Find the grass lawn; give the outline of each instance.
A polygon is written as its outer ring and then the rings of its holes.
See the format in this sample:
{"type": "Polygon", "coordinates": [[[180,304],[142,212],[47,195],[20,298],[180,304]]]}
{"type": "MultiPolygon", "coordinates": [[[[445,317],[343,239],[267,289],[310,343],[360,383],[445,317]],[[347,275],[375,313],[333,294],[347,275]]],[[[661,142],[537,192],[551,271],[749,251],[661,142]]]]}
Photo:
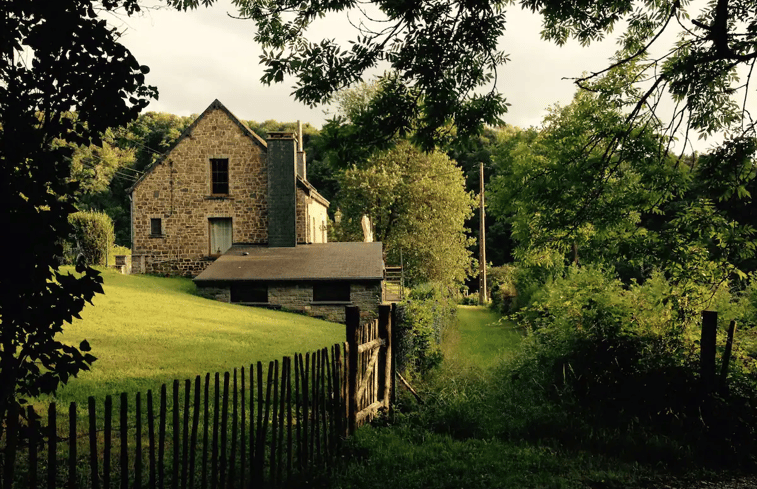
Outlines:
{"type": "Polygon", "coordinates": [[[456,327],[446,330],[442,348],[447,366],[456,370],[463,368],[489,369],[511,355],[518,350],[523,334],[513,323],[506,321],[500,321],[501,317],[491,310],[478,306],[458,306],[458,321],[456,327]]]}
{"type": "MultiPolygon", "coordinates": [[[[88,340],[97,359],[90,372],[83,372],[56,393],[55,399],[59,404],[74,401],[84,408],[89,395],[102,399],[108,394],[145,392],[177,379],[192,379],[197,375],[226,371],[260,361],[265,363],[296,353],[303,353],[344,341],[345,330],[343,325],[289,313],[222,303],[193,295],[194,285],[191,280],[183,278],[166,278],[143,275],[123,275],[106,269],[103,273],[105,294],[96,296],[93,305],[88,305],[81,314],[82,319],[64,327],[62,342],[77,344],[84,339],[88,340]]],[[[41,408],[52,399],[40,399],[36,405],[41,408]]]]}

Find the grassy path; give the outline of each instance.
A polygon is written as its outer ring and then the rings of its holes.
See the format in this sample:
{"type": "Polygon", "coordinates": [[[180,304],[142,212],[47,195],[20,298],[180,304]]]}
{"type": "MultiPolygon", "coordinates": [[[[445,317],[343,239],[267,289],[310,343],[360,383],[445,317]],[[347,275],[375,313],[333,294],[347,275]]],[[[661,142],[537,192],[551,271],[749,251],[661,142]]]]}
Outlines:
{"type": "Polygon", "coordinates": [[[412,488],[462,488],[477,489],[500,488],[547,488],[620,487],[618,480],[628,476],[629,467],[617,472],[621,464],[585,453],[561,453],[552,443],[539,444],[511,438],[502,429],[513,415],[497,396],[501,375],[506,375],[499,365],[520,349],[523,334],[511,323],[499,320],[498,315],[482,307],[459,306],[457,323],[445,332],[442,345],[445,361],[432,378],[417,385],[426,403],[421,406],[405,400],[404,411],[398,415],[395,423],[384,426],[377,424],[363,428],[348,441],[347,452],[350,458],[338,469],[316,482],[322,488],[357,489],[397,487],[412,488]]]}
{"type": "Polygon", "coordinates": [[[500,321],[499,315],[486,308],[478,306],[458,306],[458,324],[445,332],[442,348],[445,358],[445,362],[456,368],[467,368],[490,369],[518,350],[523,335],[512,322],[500,321]]]}

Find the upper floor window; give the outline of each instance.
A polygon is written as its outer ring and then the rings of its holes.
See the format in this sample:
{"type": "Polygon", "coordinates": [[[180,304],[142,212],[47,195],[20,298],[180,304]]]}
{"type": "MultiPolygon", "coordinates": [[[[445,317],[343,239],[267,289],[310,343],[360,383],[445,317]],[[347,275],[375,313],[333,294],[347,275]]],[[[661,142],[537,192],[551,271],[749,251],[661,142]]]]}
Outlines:
{"type": "Polygon", "coordinates": [[[150,221],[150,232],[151,236],[160,236],[163,234],[162,231],[162,219],[158,218],[151,218],[150,221]]]}
{"type": "Polygon", "coordinates": [[[210,159],[211,167],[211,194],[229,194],[229,181],[228,162],[228,158],[216,158],[210,159]]]}

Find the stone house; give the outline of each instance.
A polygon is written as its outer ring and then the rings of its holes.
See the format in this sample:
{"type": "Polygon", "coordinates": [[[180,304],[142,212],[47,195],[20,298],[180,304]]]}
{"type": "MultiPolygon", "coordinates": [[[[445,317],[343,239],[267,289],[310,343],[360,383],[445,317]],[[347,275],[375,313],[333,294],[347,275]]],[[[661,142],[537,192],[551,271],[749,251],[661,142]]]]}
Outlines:
{"type": "Polygon", "coordinates": [[[175,274],[193,277],[200,293],[219,300],[294,309],[335,320],[343,320],[345,304],[356,304],[371,317],[382,299],[383,261],[381,243],[328,243],[326,210],[329,204],[307,180],[306,163],[301,134],[271,133],[263,141],[216,99],[183,133],[168,152],[146,171],[131,189],[132,270],[150,273],[175,274]]]}

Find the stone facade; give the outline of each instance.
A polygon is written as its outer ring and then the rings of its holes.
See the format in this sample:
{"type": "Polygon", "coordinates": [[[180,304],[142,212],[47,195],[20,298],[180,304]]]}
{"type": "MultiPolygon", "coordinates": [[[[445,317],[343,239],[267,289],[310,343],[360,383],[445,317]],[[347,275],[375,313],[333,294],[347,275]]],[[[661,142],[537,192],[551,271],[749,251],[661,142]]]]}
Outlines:
{"type": "MultiPolygon", "coordinates": [[[[269,240],[269,154],[266,143],[246,128],[216,100],[188,129],[164,158],[160,160],[132,188],[132,254],[144,256],[140,264],[143,272],[195,276],[205,269],[219,255],[211,249],[211,222],[230,223],[232,244],[267,244],[269,240]],[[213,159],[228,160],[228,193],[213,194],[211,170],[213,159]]],[[[311,213],[325,219],[327,203],[322,197],[314,208],[309,202],[297,203],[297,221],[312,221],[311,213]]],[[[307,183],[297,178],[297,195],[302,194],[304,200],[308,200],[307,183]]],[[[309,235],[305,233],[298,243],[313,243],[309,235]]],[[[296,163],[293,158],[291,172],[296,172],[296,163]]],[[[296,145],[296,139],[292,136],[290,144],[296,145]]]]}
{"type": "MultiPolygon", "coordinates": [[[[304,313],[310,316],[322,318],[331,321],[345,323],[345,306],[350,305],[358,306],[361,311],[361,317],[366,320],[377,319],[378,305],[382,303],[382,290],[381,281],[362,281],[350,283],[350,302],[338,303],[317,303],[313,301],[313,283],[272,282],[268,284],[268,304],[254,304],[264,307],[271,307],[304,313]]],[[[198,295],[223,302],[231,302],[230,284],[218,284],[214,286],[198,287],[198,295]]]]}

